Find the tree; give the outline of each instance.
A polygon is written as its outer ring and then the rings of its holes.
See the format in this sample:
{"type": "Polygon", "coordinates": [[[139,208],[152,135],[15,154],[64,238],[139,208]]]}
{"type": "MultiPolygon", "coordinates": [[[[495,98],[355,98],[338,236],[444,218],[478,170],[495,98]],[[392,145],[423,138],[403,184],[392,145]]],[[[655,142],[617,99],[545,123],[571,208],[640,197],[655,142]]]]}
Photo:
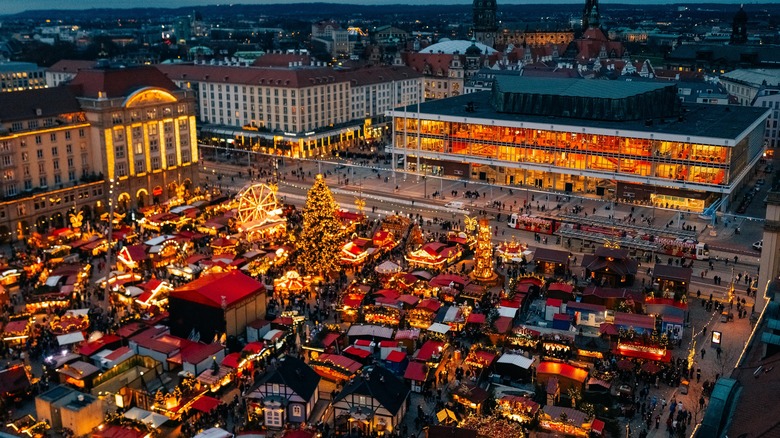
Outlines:
{"type": "Polygon", "coordinates": [[[313,273],[325,275],[338,269],[339,257],[343,238],[341,226],[336,216],[337,205],[322,175],[318,174],[312,187],[308,192],[306,203],[303,212],[303,227],[297,249],[299,265],[302,271],[309,274],[313,273]]]}

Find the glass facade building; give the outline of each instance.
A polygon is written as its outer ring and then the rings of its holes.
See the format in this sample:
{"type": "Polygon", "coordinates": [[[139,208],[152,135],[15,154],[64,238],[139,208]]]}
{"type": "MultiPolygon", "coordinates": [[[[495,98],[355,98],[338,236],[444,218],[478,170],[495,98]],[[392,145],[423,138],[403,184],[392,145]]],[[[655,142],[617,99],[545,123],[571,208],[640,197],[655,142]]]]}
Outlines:
{"type": "Polygon", "coordinates": [[[527,186],[564,192],[595,194],[615,193],[618,199],[699,212],[717,199],[728,196],[737,189],[747,171],[760,159],[762,152],[765,111],[760,110],[744,113],[745,108],[699,105],[679,109],[670,119],[618,120],[600,120],[502,112],[495,111],[489,95],[499,92],[496,86],[492,92],[477,93],[420,105],[394,111],[394,153],[406,159],[400,161],[409,170],[484,181],[509,186],[527,186]]]}

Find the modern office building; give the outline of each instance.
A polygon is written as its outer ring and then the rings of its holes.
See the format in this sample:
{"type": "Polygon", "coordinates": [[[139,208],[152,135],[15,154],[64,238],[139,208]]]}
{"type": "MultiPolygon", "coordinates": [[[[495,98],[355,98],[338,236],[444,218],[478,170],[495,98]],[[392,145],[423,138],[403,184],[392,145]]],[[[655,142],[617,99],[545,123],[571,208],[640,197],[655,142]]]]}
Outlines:
{"type": "Polygon", "coordinates": [[[46,88],[45,70],[34,63],[6,61],[0,63],[0,92],[10,92],[31,89],[46,88]]]}
{"type": "Polygon", "coordinates": [[[394,120],[393,154],[403,156],[406,169],[514,186],[528,186],[572,193],[590,193],[699,213],[721,197],[725,208],[762,155],[764,128],[769,109],[713,105],[684,105],[680,103],[675,84],[641,82],[597,81],[496,76],[492,92],[481,92],[420,104],[390,111],[394,120]]]}

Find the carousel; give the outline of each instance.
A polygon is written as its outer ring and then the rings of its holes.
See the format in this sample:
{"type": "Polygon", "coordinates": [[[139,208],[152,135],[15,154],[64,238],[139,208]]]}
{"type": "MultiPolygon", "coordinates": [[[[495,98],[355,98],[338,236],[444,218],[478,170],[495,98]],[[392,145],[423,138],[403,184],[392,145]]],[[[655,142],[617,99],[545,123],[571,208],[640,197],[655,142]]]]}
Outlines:
{"type": "Polygon", "coordinates": [[[212,254],[215,256],[226,255],[236,255],[238,251],[239,241],[236,239],[228,237],[220,237],[212,240],[209,246],[212,250],[212,254]]]}
{"type": "Polygon", "coordinates": [[[238,230],[244,234],[244,239],[248,242],[270,242],[283,237],[286,232],[286,219],[276,195],[279,188],[275,185],[268,185],[260,183],[247,186],[237,195],[236,220],[238,230]]]}
{"type": "Polygon", "coordinates": [[[287,272],[281,278],[274,279],[274,292],[277,297],[286,298],[302,293],[309,292],[312,280],[310,276],[302,276],[296,271],[292,270],[287,272]]]}
{"type": "Polygon", "coordinates": [[[525,261],[525,251],[527,251],[527,245],[523,243],[518,242],[513,235],[510,242],[505,241],[496,247],[496,253],[504,263],[517,263],[525,261]]]}

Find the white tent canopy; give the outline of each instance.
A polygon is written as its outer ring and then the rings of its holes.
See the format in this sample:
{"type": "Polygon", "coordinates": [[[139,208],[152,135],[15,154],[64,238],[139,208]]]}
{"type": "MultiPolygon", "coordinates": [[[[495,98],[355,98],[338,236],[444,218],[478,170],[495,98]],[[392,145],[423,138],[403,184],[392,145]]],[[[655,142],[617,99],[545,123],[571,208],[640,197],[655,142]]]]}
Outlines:
{"type": "Polygon", "coordinates": [[[379,274],[387,274],[400,272],[401,268],[399,265],[391,261],[388,260],[375,267],[375,271],[379,274]]]}
{"type": "Polygon", "coordinates": [[[524,369],[528,369],[534,364],[535,360],[534,358],[529,358],[525,356],[518,354],[504,354],[498,359],[497,363],[504,363],[514,365],[524,369]]]}
{"type": "Polygon", "coordinates": [[[212,428],[204,431],[194,437],[195,438],[230,438],[234,436],[232,434],[220,428],[212,428]]]}
{"type": "Polygon", "coordinates": [[[133,420],[140,421],[145,424],[149,425],[156,429],[169,420],[166,416],[148,411],[137,407],[134,407],[128,411],[124,415],[124,417],[133,420]]]}
{"type": "Polygon", "coordinates": [[[85,339],[83,333],[79,331],[71,333],[57,336],[57,339],[60,346],[68,345],[84,341],[85,339]]]}
{"type": "Polygon", "coordinates": [[[498,310],[499,316],[504,317],[508,317],[513,318],[517,315],[518,309],[513,307],[509,307],[501,306],[498,310]]]}
{"type": "Polygon", "coordinates": [[[450,329],[450,326],[446,324],[438,323],[432,323],[428,328],[428,330],[437,333],[443,334],[447,333],[450,329]]]}
{"type": "Polygon", "coordinates": [[[392,339],[393,333],[393,328],[371,325],[352,325],[348,332],[348,336],[370,336],[382,338],[387,339],[392,339]]]}

